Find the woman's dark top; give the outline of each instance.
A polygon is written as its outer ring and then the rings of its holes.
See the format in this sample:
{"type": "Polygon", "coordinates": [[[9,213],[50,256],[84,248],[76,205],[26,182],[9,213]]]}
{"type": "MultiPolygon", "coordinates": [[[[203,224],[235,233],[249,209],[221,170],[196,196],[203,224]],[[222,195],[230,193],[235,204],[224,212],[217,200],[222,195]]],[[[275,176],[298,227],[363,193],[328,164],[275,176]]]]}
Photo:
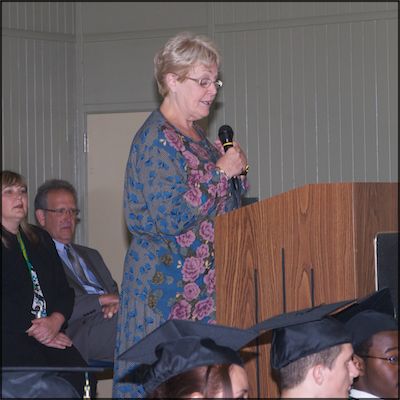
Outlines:
{"type": "MultiPolygon", "coordinates": [[[[2,233],[8,240],[10,246],[6,247],[2,242],[2,366],[85,366],[86,364],[75,347],[63,349],[57,349],[43,345],[34,338],[29,336],[25,331],[31,326],[31,322],[35,317],[31,312],[33,296],[33,289],[31,277],[16,236],[6,230],[2,226],[2,233]]],[[[47,315],[57,312],[61,313],[68,320],[72,312],[74,301],[74,291],[69,286],[59,257],[54,244],[49,234],[41,228],[31,226],[38,238],[38,243],[32,243],[20,229],[21,236],[26,248],[28,257],[37,274],[42,291],[46,301],[47,309],[47,315]]]]}

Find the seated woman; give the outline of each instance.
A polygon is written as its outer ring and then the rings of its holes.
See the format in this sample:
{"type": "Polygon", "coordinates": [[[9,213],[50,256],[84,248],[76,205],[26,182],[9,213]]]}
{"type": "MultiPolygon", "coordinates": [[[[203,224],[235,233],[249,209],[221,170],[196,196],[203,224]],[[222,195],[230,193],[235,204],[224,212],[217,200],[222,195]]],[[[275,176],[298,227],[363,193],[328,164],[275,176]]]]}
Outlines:
{"type": "Polygon", "coordinates": [[[168,320],[121,355],[119,359],[141,363],[133,372],[133,375],[124,378],[142,384],[148,398],[247,398],[249,390],[247,375],[243,367],[243,363],[238,351],[258,335],[254,331],[241,329],[189,320],[168,320]]]}
{"type": "MultiPolygon", "coordinates": [[[[87,365],[69,338],[62,332],[72,312],[74,300],[74,292],[68,285],[62,265],[52,240],[47,232],[26,222],[28,206],[27,186],[22,176],[12,171],[1,171],[2,189],[2,218],[1,222],[2,238],[2,367],[9,367],[61,367],[83,367],[87,365]]],[[[76,387],[78,394],[72,389],[65,397],[70,397],[72,393],[83,395],[84,372],[58,373],[76,387]]],[[[3,383],[11,392],[13,379],[7,380],[3,373],[3,383]]],[[[44,397],[47,393],[39,393],[44,397]]]]}

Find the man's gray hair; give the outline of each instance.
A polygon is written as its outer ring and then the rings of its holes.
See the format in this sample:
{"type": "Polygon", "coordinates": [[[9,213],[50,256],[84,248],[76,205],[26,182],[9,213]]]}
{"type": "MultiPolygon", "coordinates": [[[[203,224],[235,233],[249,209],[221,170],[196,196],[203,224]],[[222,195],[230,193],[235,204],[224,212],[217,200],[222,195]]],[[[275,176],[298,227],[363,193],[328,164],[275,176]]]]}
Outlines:
{"type": "Polygon", "coordinates": [[[35,211],[39,209],[45,210],[48,207],[47,202],[47,197],[49,192],[54,191],[63,190],[69,192],[73,196],[76,203],[77,203],[77,194],[75,189],[73,185],[66,180],[56,179],[52,179],[45,182],[38,188],[34,201],[34,205],[35,211]]]}

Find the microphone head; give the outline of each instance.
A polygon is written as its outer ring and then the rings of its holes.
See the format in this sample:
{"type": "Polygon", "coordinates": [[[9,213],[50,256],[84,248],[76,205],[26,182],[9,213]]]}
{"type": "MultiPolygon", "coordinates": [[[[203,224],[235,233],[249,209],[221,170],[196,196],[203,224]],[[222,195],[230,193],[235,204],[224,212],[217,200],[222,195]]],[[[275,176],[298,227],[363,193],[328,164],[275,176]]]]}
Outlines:
{"type": "Polygon", "coordinates": [[[231,143],[233,139],[233,135],[234,135],[232,128],[228,125],[223,125],[219,128],[218,135],[219,139],[223,145],[226,143],[231,143]]]}

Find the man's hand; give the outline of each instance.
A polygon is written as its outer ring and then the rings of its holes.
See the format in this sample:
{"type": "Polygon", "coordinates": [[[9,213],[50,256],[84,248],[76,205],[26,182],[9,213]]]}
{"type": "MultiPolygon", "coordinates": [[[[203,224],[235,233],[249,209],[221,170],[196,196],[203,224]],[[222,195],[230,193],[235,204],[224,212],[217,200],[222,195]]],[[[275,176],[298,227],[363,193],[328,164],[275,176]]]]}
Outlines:
{"type": "Polygon", "coordinates": [[[114,294],[104,294],[99,296],[99,300],[102,310],[105,319],[106,318],[110,319],[118,312],[119,304],[119,296],[118,296],[114,294]]]}
{"type": "Polygon", "coordinates": [[[59,332],[61,327],[65,321],[65,317],[59,312],[55,312],[47,317],[34,319],[30,328],[26,332],[28,336],[32,336],[42,344],[47,345],[54,339],[59,332]]]}

